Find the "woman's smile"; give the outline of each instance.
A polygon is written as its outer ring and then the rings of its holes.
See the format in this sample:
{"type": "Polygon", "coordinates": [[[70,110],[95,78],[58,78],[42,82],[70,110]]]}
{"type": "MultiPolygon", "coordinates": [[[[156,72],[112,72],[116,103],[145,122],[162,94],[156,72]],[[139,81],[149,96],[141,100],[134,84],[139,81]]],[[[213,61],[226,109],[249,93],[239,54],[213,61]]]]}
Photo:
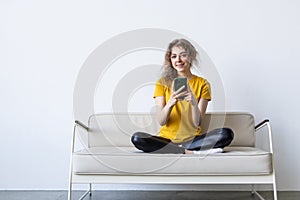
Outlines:
{"type": "Polygon", "coordinates": [[[175,46],[175,47],[172,48],[171,59],[172,66],[179,72],[183,72],[189,70],[190,64],[188,58],[188,56],[186,52],[183,48],[175,46]]]}

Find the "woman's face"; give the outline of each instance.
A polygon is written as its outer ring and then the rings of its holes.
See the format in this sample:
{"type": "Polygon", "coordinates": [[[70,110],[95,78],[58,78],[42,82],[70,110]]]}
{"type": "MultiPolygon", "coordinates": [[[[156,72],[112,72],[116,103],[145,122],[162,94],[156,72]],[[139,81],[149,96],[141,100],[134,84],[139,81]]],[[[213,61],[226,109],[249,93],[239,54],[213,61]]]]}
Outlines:
{"type": "Polygon", "coordinates": [[[171,58],[170,56],[172,66],[178,71],[176,72],[187,72],[185,71],[190,70],[190,64],[187,53],[184,49],[180,47],[174,46],[171,50],[171,58]]]}

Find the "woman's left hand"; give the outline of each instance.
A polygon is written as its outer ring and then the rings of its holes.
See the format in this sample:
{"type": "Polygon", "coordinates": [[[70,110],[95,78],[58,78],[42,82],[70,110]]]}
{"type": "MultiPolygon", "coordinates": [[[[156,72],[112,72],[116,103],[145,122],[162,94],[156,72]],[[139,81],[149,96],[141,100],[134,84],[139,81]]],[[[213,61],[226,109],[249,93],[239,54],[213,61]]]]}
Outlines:
{"type": "Polygon", "coordinates": [[[197,100],[194,95],[189,86],[189,84],[187,84],[187,93],[184,99],[185,100],[190,103],[194,106],[196,106],[198,104],[197,100]]]}

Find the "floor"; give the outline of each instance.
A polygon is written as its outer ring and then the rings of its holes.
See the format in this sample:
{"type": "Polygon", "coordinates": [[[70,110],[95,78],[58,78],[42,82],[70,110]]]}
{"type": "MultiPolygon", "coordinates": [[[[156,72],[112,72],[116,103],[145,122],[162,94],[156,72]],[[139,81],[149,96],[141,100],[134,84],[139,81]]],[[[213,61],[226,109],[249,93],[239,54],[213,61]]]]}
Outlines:
{"type": "MultiPolygon", "coordinates": [[[[259,197],[252,196],[250,192],[222,192],[184,191],[123,191],[94,191],[91,197],[89,196],[85,197],[85,200],[95,200],[99,199],[104,200],[197,200],[237,200],[259,200],[259,197]]],[[[67,191],[0,191],[0,200],[67,200],[67,191]]],[[[300,200],[300,192],[278,192],[278,200],[300,200]]],[[[268,200],[273,200],[272,192],[261,192],[261,195],[268,200]]],[[[77,191],[73,193],[73,199],[78,199],[84,191],[77,191]]]]}

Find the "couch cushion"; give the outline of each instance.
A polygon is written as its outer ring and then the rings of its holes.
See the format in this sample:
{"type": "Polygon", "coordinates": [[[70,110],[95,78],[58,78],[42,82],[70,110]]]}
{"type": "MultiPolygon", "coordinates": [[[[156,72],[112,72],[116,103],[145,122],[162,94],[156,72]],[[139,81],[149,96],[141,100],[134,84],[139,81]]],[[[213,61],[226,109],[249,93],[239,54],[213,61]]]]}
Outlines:
{"type": "MultiPolygon", "coordinates": [[[[99,114],[91,115],[89,119],[89,127],[88,142],[87,146],[92,147],[115,146],[132,146],[130,138],[134,132],[140,131],[149,133],[155,135],[159,132],[160,127],[154,114],[144,113],[103,113],[99,114]]],[[[234,133],[234,138],[230,146],[248,146],[253,147],[255,143],[254,124],[254,118],[252,114],[240,112],[232,113],[226,112],[228,113],[207,113],[201,124],[204,133],[216,128],[224,127],[228,127],[232,129],[234,133]]]]}
{"type": "Polygon", "coordinates": [[[174,175],[178,174],[195,175],[207,175],[211,174],[226,175],[243,175],[264,174],[268,174],[272,173],[272,156],[270,153],[251,147],[226,147],[223,153],[211,154],[212,155],[174,154],[149,154],[141,152],[132,147],[94,147],[75,152],[73,158],[74,172],[77,174],[134,174],[157,175],[174,175]]]}

